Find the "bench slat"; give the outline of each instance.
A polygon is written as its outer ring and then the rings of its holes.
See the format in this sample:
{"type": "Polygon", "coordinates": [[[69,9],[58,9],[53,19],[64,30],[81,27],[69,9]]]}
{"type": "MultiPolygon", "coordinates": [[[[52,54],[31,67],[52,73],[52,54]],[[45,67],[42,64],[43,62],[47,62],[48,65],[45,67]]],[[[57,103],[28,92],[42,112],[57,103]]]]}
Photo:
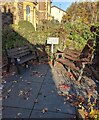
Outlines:
{"type": "Polygon", "coordinates": [[[39,63],[38,55],[36,51],[35,50],[33,55],[32,52],[29,48],[28,46],[22,46],[22,47],[10,49],[6,50],[7,54],[8,61],[7,70],[9,73],[10,65],[13,61],[14,62],[17,68],[18,73],[20,73],[19,66],[19,64],[21,64],[25,63],[25,67],[27,63],[27,62],[33,59],[36,59],[39,63]]]}
{"type": "MultiPolygon", "coordinates": [[[[94,40],[91,39],[87,41],[87,43],[83,49],[82,52],[78,52],[74,50],[71,50],[66,48],[64,51],[64,53],[61,53],[63,54],[63,58],[61,58],[57,57],[56,60],[57,61],[69,68],[69,69],[73,71],[76,70],[77,70],[77,71],[79,74],[78,81],[80,81],[82,77],[84,70],[86,64],[92,64],[93,56],[93,50],[94,52],[93,48],[94,44],[94,40]]],[[[61,54],[58,53],[57,52],[58,56],[61,54]]]]}
{"type": "Polygon", "coordinates": [[[21,47],[9,49],[7,49],[7,52],[12,53],[10,52],[15,52],[19,50],[26,49],[29,47],[27,46],[23,46],[21,47]]]}
{"type": "Polygon", "coordinates": [[[35,58],[37,57],[31,54],[29,54],[29,55],[21,57],[20,60],[19,62],[18,60],[18,64],[21,64],[33,59],[37,59],[35,58]]]}
{"type": "Polygon", "coordinates": [[[65,48],[67,49],[64,50],[64,54],[72,54],[78,56],[76,55],[80,55],[80,52],[76,51],[78,50],[73,50],[65,48]]]}
{"type": "Polygon", "coordinates": [[[63,59],[61,58],[56,61],[59,62],[63,64],[63,65],[67,65],[71,70],[79,70],[79,68],[75,66],[75,64],[67,59],[63,59]]]}
{"type": "Polygon", "coordinates": [[[15,58],[19,58],[27,55],[30,54],[30,51],[27,51],[27,52],[15,55],[14,54],[15,58]]]}
{"type": "Polygon", "coordinates": [[[14,52],[13,50],[13,52],[9,51],[8,52],[8,56],[13,56],[23,53],[30,51],[29,48],[25,48],[27,49],[20,49],[14,52]]]}
{"type": "Polygon", "coordinates": [[[14,53],[8,56],[14,58],[15,56],[15,58],[23,56],[31,53],[31,52],[27,50],[28,51],[20,51],[20,52],[16,54],[16,52],[14,55],[14,53]]]}
{"type": "Polygon", "coordinates": [[[69,59],[69,60],[74,61],[79,60],[79,57],[75,57],[70,55],[65,54],[67,55],[64,55],[64,58],[69,59]]]}

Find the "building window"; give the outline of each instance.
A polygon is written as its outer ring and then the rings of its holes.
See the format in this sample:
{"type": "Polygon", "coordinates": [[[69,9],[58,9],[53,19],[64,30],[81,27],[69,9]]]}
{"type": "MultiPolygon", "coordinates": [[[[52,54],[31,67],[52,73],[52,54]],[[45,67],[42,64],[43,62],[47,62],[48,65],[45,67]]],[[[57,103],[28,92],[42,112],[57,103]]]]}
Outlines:
{"type": "Polygon", "coordinates": [[[29,5],[27,5],[26,8],[26,20],[29,21],[30,21],[30,18],[31,10],[29,5]]]}

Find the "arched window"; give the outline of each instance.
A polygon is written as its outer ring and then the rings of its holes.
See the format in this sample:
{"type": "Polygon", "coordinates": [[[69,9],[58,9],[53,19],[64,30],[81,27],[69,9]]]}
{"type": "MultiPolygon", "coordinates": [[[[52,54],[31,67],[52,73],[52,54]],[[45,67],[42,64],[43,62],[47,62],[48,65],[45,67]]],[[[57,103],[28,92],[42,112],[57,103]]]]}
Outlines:
{"type": "Polygon", "coordinates": [[[30,21],[30,14],[31,10],[29,5],[27,5],[26,8],[26,20],[29,21],[30,21]]]}

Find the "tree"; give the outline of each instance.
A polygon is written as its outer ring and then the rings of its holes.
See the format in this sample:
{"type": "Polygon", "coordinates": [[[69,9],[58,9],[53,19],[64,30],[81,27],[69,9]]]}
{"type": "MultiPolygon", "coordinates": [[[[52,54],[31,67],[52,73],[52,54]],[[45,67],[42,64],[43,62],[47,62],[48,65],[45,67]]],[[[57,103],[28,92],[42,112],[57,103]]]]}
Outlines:
{"type": "Polygon", "coordinates": [[[67,9],[66,13],[67,14],[63,16],[62,21],[64,23],[69,22],[67,21],[72,22],[73,22],[79,18],[82,22],[88,24],[92,24],[98,22],[99,22],[99,17],[98,19],[99,13],[99,8],[98,10],[99,6],[99,2],[74,2],[76,3],[72,3],[70,7],[67,9]]]}

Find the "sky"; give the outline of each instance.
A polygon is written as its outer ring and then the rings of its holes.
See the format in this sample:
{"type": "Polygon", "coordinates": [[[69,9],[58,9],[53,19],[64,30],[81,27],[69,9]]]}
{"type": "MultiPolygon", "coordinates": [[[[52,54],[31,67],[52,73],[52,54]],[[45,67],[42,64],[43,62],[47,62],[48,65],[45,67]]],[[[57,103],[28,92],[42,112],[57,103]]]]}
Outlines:
{"type": "Polygon", "coordinates": [[[65,10],[70,6],[72,2],[54,2],[53,0],[52,5],[53,6],[54,5],[64,10],[65,10]]]}
{"type": "MultiPolygon", "coordinates": [[[[85,0],[52,0],[52,7],[54,5],[64,10],[66,10],[72,3],[76,1],[79,2],[84,2],[85,0]]],[[[92,2],[93,1],[95,0],[87,0],[87,1],[92,2]]]]}

